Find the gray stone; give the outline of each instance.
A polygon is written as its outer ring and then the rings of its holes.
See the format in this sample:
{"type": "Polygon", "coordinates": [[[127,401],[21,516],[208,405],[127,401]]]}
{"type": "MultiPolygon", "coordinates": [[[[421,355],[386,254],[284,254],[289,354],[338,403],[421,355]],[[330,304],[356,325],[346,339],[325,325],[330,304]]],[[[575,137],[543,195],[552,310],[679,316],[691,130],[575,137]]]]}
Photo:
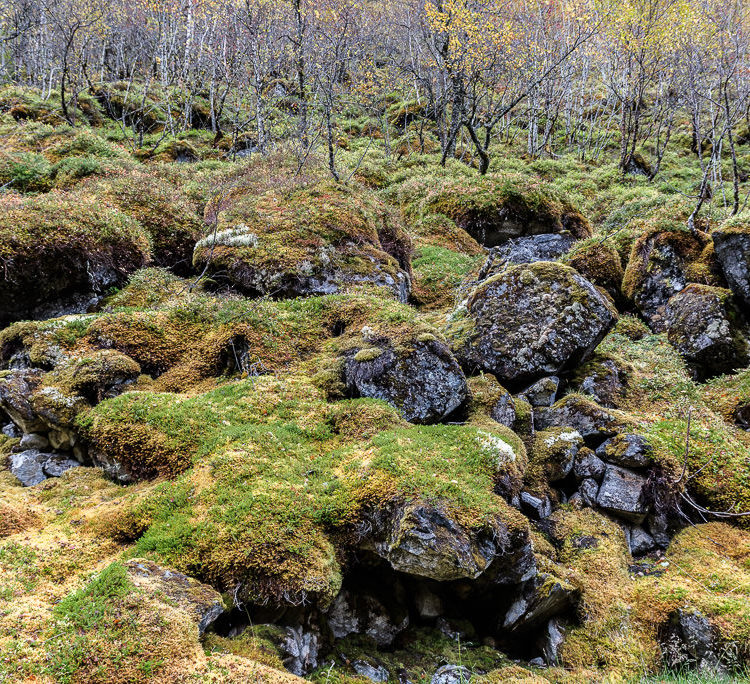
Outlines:
{"type": "Polygon", "coordinates": [[[520,496],[521,510],[534,519],[541,520],[552,514],[552,506],[548,497],[540,498],[533,495],[527,492],[522,492],[520,496]]]}
{"type": "Polygon", "coordinates": [[[30,397],[41,383],[43,372],[38,369],[12,370],[8,375],[0,380],[0,406],[24,433],[44,432],[48,428],[37,414],[30,403],[30,397]]]}
{"type": "Polygon", "coordinates": [[[724,671],[719,654],[719,644],[714,630],[708,619],[700,612],[687,609],[679,609],[671,617],[670,621],[661,644],[664,658],[668,667],[677,669],[687,667],[696,669],[705,674],[720,674],[724,671]]]}
{"type": "Polygon", "coordinates": [[[577,589],[568,583],[548,573],[541,573],[524,584],[519,595],[507,611],[502,623],[502,629],[515,634],[520,634],[532,631],[551,618],[562,613],[570,608],[576,601],[579,593],[577,589]]]}
{"type": "Polygon", "coordinates": [[[613,408],[617,406],[625,387],[625,372],[613,360],[607,359],[595,364],[591,363],[588,371],[581,373],[581,377],[571,382],[571,386],[578,392],[590,396],[599,404],[605,407],[613,408]]]}
{"type": "Polygon", "coordinates": [[[600,482],[603,477],[605,469],[605,463],[594,453],[588,449],[581,449],[576,456],[573,469],[576,479],[580,481],[589,478],[594,480],[600,482]]]}
{"type": "Polygon", "coordinates": [[[716,228],[711,235],[713,241],[715,253],[730,288],[735,295],[746,307],[750,307],[750,230],[738,228],[716,228]]]}
{"type": "Polygon", "coordinates": [[[631,554],[635,556],[645,554],[654,549],[656,545],[653,537],[640,527],[634,527],[629,530],[628,537],[629,545],[631,554]]]}
{"type": "Polygon", "coordinates": [[[551,406],[555,403],[557,394],[559,388],[560,380],[557,376],[551,376],[540,379],[536,382],[519,394],[519,397],[527,401],[534,407],[551,406]]]}
{"type": "Polygon", "coordinates": [[[497,422],[510,428],[514,426],[517,417],[514,400],[511,394],[506,391],[490,409],[490,417],[497,422]]]}
{"type": "Polygon", "coordinates": [[[494,374],[500,382],[520,383],[532,381],[544,376],[553,375],[580,364],[589,356],[616,321],[617,314],[611,304],[592,284],[571,268],[551,261],[515,266],[481,284],[467,300],[465,316],[472,324],[467,335],[465,322],[456,332],[457,350],[467,365],[494,374]]]}
{"type": "Polygon", "coordinates": [[[567,427],[578,431],[587,443],[595,444],[603,438],[612,437],[624,428],[622,422],[610,411],[599,406],[591,400],[575,395],[568,395],[557,402],[551,407],[540,407],[534,413],[534,422],[536,430],[542,430],[553,427],[567,427]]]}
{"type": "Polygon", "coordinates": [[[338,594],[330,608],[327,615],[328,624],[335,638],[343,638],[351,634],[366,634],[372,638],[378,646],[385,647],[390,646],[397,635],[409,626],[408,612],[402,607],[397,611],[391,611],[376,597],[358,592],[354,592],[344,589],[338,594]]]}
{"type": "Polygon", "coordinates": [[[735,305],[729,290],[696,284],[691,284],[669,300],[666,309],[666,319],[668,338],[670,342],[692,367],[701,380],[715,375],[732,372],[737,369],[746,367],[750,358],[750,347],[747,339],[750,329],[735,305]]]}
{"type": "Polygon", "coordinates": [[[47,478],[43,471],[42,462],[50,455],[31,448],[31,450],[10,454],[10,472],[20,481],[23,486],[32,486],[38,484],[47,478]]]}
{"type": "Polygon", "coordinates": [[[299,627],[286,627],[286,638],[281,642],[280,646],[284,655],[283,660],[285,666],[289,671],[298,676],[304,676],[318,667],[318,659],[320,647],[320,640],[318,634],[314,631],[305,631],[300,625],[299,627]]]}
{"type": "Polygon", "coordinates": [[[620,434],[606,441],[596,450],[596,454],[603,460],[613,464],[629,468],[645,468],[652,464],[651,447],[643,436],[635,434],[620,434]]]}
{"type": "Polygon", "coordinates": [[[544,660],[548,666],[555,666],[559,664],[559,653],[564,641],[564,632],[561,625],[558,620],[553,618],[548,622],[546,627],[539,640],[539,646],[542,652],[544,660]]]}
{"type": "Polygon", "coordinates": [[[532,459],[543,466],[545,475],[549,482],[556,482],[565,479],[573,468],[575,458],[579,450],[584,444],[582,436],[576,430],[568,428],[552,428],[545,430],[541,430],[535,434],[532,449],[532,459]]]}
{"type": "Polygon", "coordinates": [[[648,516],[646,524],[649,532],[657,546],[662,549],[666,549],[669,545],[671,541],[671,537],[669,533],[669,522],[665,513],[655,513],[648,516]]]}
{"type": "Polygon", "coordinates": [[[351,666],[357,674],[361,675],[374,682],[387,682],[389,679],[389,672],[383,666],[374,666],[362,660],[357,660],[352,662],[351,666]]]}
{"type": "Polygon", "coordinates": [[[43,450],[49,447],[49,441],[43,434],[35,433],[30,433],[28,434],[24,434],[21,438],[20,447],[24,449],[32,449],[43,450]]]}
{"type": "Polygon", "coordinates": [[[12,438],[19,438],[23,436],[23,432],[12,422],[3,426],[2,433],[6,436],[12,438]]]}
{"type": "Polygon", "coordinates": [[[650,510],[644,501],[644,490],[646,483],[646,478],[632,471],[613,465],[608,465],[596,499],[598,505],[611,513],[636,524],[641,524],[650,510]]]}
{"type": "Polygon", "coordinates": [[[405,352],[398,351],[386,342],[368,349],[351,351],[345,362],[345,383],[351,395],[380,399],[386,401],[399,409],[405,419],[411,422],[423,424],[439,422],[444,419],[464,403],[468,396],[468,389],[465,376],[457,361],[445,345],[434,339],[417,341],[405,352]]]}
{"type": "Polygon", "coordinates": [[[439,668],[431,678],[430,684],[468,684],[472,677],[471,671],[461,665],[448,664],[439,668]]]}
{"type": "Polygon", "coordinates": [[[374,519],[374,538],[362,543],[389,562],[394,570],[415,576],[441,581],[464,579],[476,579],[491,567],[491,581],[500,584],[518,583],[533,575],[536,567],[527,529],[509,526],[498,518],[492,526],[478,530],[465,528],[444,511],[432,505],[413,503],[393,512],[392,517],[374,519]]]}
{"type": "Polygon", "coordinates": [[[580,482],[578,493],[584,506],[589,507],[594,507],[597,503],[597,499],[599,492],[600,486],[596,480],[592,478],[587,478],[580,482]]]}
{"type": "Polygon", "coordinates": [[[49,477],[59,477],[68,470],[76,467],[80,467],[80,463],[76,460],[70,458],[63,454],[54,454],[42,463],[43,472],[49,477]]]}

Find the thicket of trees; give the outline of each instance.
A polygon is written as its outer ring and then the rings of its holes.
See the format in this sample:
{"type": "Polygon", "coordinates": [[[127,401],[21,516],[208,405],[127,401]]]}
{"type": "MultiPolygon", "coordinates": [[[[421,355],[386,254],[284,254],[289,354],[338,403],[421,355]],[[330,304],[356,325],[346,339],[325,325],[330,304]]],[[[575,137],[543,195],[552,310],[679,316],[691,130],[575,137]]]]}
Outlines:
{"type": "Polygon", "coordinates": [[[346,118],[368,116],[374,143],[391,152],[393,123],[424,146],[424,130],[436,132],[444,160],[458,150],[471,150],[482,173],[489,167],[493,141],[524,133],[528,155],[534,157],[572,152],[582,159],[597,159],[604,148],[619,143],[619,167],[656,177],[676,125],[688,121],[703,172],[701,195],[731,159],[734,212],[740,205],[736,146],[750,118],[750,8],[740,0],[0,0],[0,81],[36,86],[58,102],[67,121],[75,126],[76,104],[82,93],[96,93],[140,145],[145,132],[158,128],[168,136],[195,125],[213,130],[215,137],[252,138],[254,148],[266,152],[280,139],[294,141],[301,160],[314,148],[328,149],[332,174],[337,175],[334,151],[336,125],[346,118]],[[118,89],[101,85],[119,82],[118,89]]]}

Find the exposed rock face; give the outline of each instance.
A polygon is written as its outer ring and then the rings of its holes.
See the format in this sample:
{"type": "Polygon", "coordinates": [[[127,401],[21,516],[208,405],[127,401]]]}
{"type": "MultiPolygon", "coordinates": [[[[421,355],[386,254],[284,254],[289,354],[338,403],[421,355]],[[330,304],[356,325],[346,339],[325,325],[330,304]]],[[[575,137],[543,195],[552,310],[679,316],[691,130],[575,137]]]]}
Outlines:
{"type": "Polygon", "coordinates": [[[729,372],[747,366],[750,349],[746,337],[749,328],[734,305],[730,291],[697,284],[691,284],[669,300],[666,309],[666,321],[669,340],[686,360],[694,367],[701,378],[729,372]]]}
{"type": "Polygon", "coordinates": [[[514,398],[509,392],[505,391],[503,395],[497,400],[490,410],[490,417],[498,423],[510,428],[514,426],[517,416],[515,402],[514,398]]]}
{"type": "Polygon", "coordinates": [[[546,664],[553,667],[559,663],[559,653],[564,641],[565,636],[560,622],[556,619],[552,619],[548,622],[544,632],[539,640],[539,644],[546,664]]]}
{"type": "Polygon", "coordinates": [[[140,558],[131,560],[125,564],[129,575],[136,586],[146,586],[166,597],[193,618],[197,626],[199,634],[203,634],[208,627],[220,616],[224,613],[225,609],[221,595],[214,589],[174,570],[160,566],[152,561],[140,558]]]}
{"type": "Polygon", "coordinates": [[[590,478],[598,482],[603,478],[606,466],[604,462],[595,454],[590,449],[581,449],[576,456],[573,469],[576,478],[580,481],[590,478]]]}
{"type": "Polygon", "coordinates": [[[750,229],[746,226],[716,228],[711,235],[713,239],[715,253],[730,288],[735,295],[746,307],[750,307],[750,229]]]}
{"type": "Polygon", "coordinates": [[[462,405],[469,395],[465,376],[457,361],[446,347],[435,338],[415,342],[410,349],[403,350],[386,344],[352,352],[346,359],[344,371],[347,388],[352,395],[385,400],[400,410],[407,421],[422,424],[427,424],[441,421],[462,405]]]}
{"type": "Polygon", "coordinates": [[[498,520],[494,529],[470,530],[463,527],[442,510],[425,504],[411,504],[397,511],[390,521],[380,523],[381,531],[372,544],[372,550],[390,563],[394,570],[415,576],[441,581],[464,579],[477,579],[481,574],[497,584],[511,584],[523,581],[533,575],[536,567],[527,529],[514,529],[498,520]]]}
{"type": "Polygon", "coordinates": [[[667,329],[666,307],[670,298],[684,289],[689,283],[715,279],[713,275],[716,265],[704,253],[707,242],[706,236],[695,236],[685,232],[659,232],[644,235],[634,244],[623,282],[623,291],[631,298],[653,332],[663,332],[667,329]]]}
{"type": "Polygon", "coordinates": [[[672,617],[662,640],[662,653],[668,667],[677,668],[691,667],[707,674],[716,674],[724,671],[718,654],[719,644],[715,635],[715,631],[706,617],[699,612],[686,609],[678,609],[672,617]]]}
{"type": "Polygon", "coordinates": [[[567,582],[547,573],[541,573],[526,583],[520,593],[507,612],[502,623],[502,628],[515,634],[519,634],[533,630],[551,618],[564,612],[574,604],[578,595],[578,590],[567,582]]]}
{"type": "Polygon", "coordinates": [[[286,637],[279,646],[285,655],[284,664],[289,671],[299,676],[303,676],[318,667],[318,660],[320,648],[320,638],[316,630],[306,631],[301,626],[293,628],[288,626],[286,637]]]}
{"type": "Polygon", "coordinates": [[[391,611],[377,598],[366,593],[354,592],[344,589],[338,595],[328,611],[327,616],[328,625],[336,639],[342,638],[352,634],[367,634],[381,647],[390,646],[397,635],[409,626],[408,614],[402,604],[397,611],[391,611]]]}
{"type": "Polygon", "coordinates": [[[628,468],[645,468],[652,464],[651,447],[642,435],[632,434],[620,434],[603,443],[596,451],[597,456],[610,463],[628,468]]]}
{"type": "Polygon", "coordinates": [[[352,662],[351,667],[358,674],[374,682],[387,682],[389,678],[389,674],[385,667],[373,665],[362,660],[357,660],[352,662]]]}
{"type": "Polygon", "coordinates": [[[539,262],[532,264],[515,266],[480,285],[467,301],[467,315],[471,323],[467,338],[459,343],[461,356],[468,365],[495,374],[501,382],[518,383],[532,381],[542,376],[555,374],[580,363],[589,356],[616,321],[617,314],[611,305],[595,287],[572,269],[557,263],[539,262]]]}
{"type": "Polygon", "coordinates": [[[512,265],[533,263],[540,261],[555,261],[568,252],[575,242],[575,238],[569,234],[559,234],[550,233],[514,238],[509,240],[496,247],[490,249],[487,261],[481,270],[479,280],[482,281],[493,277],[512,265]]]}
{"type": "Polygon", "coordinates": [[[38,415],[32,406],[30,400],[32,393],[39,387],[43,373],[39,370],[31,369],[12,372],[0,380],[0,406],[10,417],[17,426],[25,433],[37,433],[46,432],[48,428],[38,415]]]}
{"type": "Polygon", "coordinates": [[[646,484],[646,478],[632,471],[616,466],[608,465],[595,502],[601,507],[617,516],[633,522],[639,524],[645,519],[649,509],[644,500],[644,491],[646,484]]]}

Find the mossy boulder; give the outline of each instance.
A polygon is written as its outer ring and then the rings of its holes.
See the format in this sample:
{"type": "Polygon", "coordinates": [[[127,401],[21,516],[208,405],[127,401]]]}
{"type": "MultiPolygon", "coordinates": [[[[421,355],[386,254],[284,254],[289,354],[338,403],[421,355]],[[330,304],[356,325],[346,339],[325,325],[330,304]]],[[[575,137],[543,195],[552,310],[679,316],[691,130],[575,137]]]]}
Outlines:
{"type": "Polygon", "coordinates": [[[599,238],[591,238],[576,245],[562,258],[562,262],[568,264],[595,285],[605,290],[618,305],[623,303],[623,297],[621,288],[624,275],[624,271],[619,253],[614,245],[599,238]]]}
{"type": "Polygon", "coordinates": [[[604,440],[624,430],[629,421],[628,416],[618,411],[605,409],[589,398],[581,395],[571,394],[565,396],[550,407],[540,407],[534,413],[534,424],[537,430],[544,430],[554,427],[566,427],[577,431],[587,442],[596,446],[604,440]]]}
{"type": "Polygon", "coordinates": [[[432,423],[444,420],[464,403],[468,396],[468,389],[462,369],[446,345],[433,336],[424,335],[395,347],[390,340],[372,342],[370,348],[349,350],[344,366],[344,381],[351,395],[385,400],[399,409],[405,419],[415,423],[432,423]]]}
{"type": "Polygon", "coordinates": [[[195,244],[205,232],[205,226],[195,207],[191,205],[172,183],[153,174],[134,173],[98,182],[86,189],[106,204],[135,219],[143,228],[151,239],[152,253],[152,263],[156,266],[169,267],[179,274],[189,273],[192,269],[192,258],[195,244]]]}
{"type": "Polygon", "coordinates": [[[86,309],[110,289],[126,282],[128,275],[148,262],[150,255],[150,241],[143,228],[133,219],[115,210],[104,207],[90,196],[51,193],[47,195],[23,200],[11,197],[0,198],[0,261],[4,266],[0,286],[0,325],[19,319],[66,313],[66,307],[86,309]]]}
{"type": "Polygon", "coordinates": [[[492,373],[501,381],[517,385],[572,368],[586,360],[616,321],[617,314],[613,307],[595,287],[570,267],[550,262],[539,262],[515,266],[481,284],[467,300],[465,315],[453,318],[452,331],[455,346],[465,365],[492,373]]]}
{"type": "Polygon", "coordinates": [[[631,299],[652,330],[656,332],[664,332],[667,327],[665,312],[669,299],[681,291],[690,283],[720,285],[719,271],[712,244],[707,235],[701,233],[693,234],[686,230],[665,230],[653,229],[646,232],[634,242],[624,275],[622,287],[624,295],[631,299]]]}
{"type": "Polygon", "coordinates": [[[559,197],[551,187],[537,181],[509,176],[486,176],[454,179],[450,178],[434,184],[429,190],[422,203],[426,211],[446,215],[481,244],[488,247],[496,246],[511,238],[542,233],[554,233],[567,230],[576,237],[586,237],[592,233],[588,221],[566,201],[559,197]]]}
{"type": "Polygon", "coordinates": [[[410,290],[410,265],[411,243],[394,212],[367,190],[324,182],[282,193],[271,191],[258,195],[237,191],[209,208],[215,215],[215,227],[195,246],[194,263],[197,268],[208,268],[209,273],[224,274],[230,283],[244,292],[282,297],[336,293],[350,285],[369,284],[384,287],[400,300],[405,302],[410,290]]]}
{"type": "Polygon", "coordinates": [[[705,285],[691,284],[670,299],[665,312],[668,336],[669,340],[702,379],[746,367],[750,358],[750,344],[748,340],[750,328],[735,305],[730,291],[705,285]]]}
{"type": "Polygon", "coordinates": [[[714,245],[715,254],[730,288],[738,299],[745,307],[750,308],[750,212],[745,212],[731,220],[727,221],[712,231],[711,235],[714,245]]]}

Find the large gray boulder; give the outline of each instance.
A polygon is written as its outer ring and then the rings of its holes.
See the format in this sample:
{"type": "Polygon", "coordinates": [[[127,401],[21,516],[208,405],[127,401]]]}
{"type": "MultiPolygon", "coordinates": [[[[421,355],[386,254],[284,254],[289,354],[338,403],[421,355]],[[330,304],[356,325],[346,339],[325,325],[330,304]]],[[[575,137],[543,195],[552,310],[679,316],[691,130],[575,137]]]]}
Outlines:
{"type": "Polygon", "coordinates": [[[732,293],[728,290],[696,284],[691,284],[669,300],[666,309],[667,332],[669,341],[693,368],[701,379],[719,374],[728,373],[747,366],[750,358],[750,348],[747,337],[750,332],[745,321],[733,302],[732,293]]]}
{"type": "Polygon", "coordinates": [[[27,487],[36,485],[45,480],[47,477],[43,469],[42,464],[49,455],[41,452],[35,449],[30,449],[22,452],[10,454],[10,472],[20,481],[22,485],[27,487]]]}
{"type": "Polygon", "coordinates": [[[436,423],[444,419],[463,404],[469,393],[465,376],[456,359],[445,345],[430,335],[424,335],[405,346],[397,346],[388,341],[374,343],[372,347],[353,350],[347,354],[344,366],[344,380],[350,395],[384,400],[396,407],[407,421],[420,424],[436,423]]]}
{"type": "Polygon", "coordinates": [[[617,314],[611,304],[592,284],[571,268],[558,263],[537,262],[513,267],[481,284],[467,300],[465,314],[460,310],[453,317],[455,346],[466,365],[492,373],[502,382],[518,384],[555,374],[580,364],[592,353],[601,340],[616,322],[617,314]]]}
{"type": "Polygon", "coordinates": [[[733,226],[723,226],[714,230],[712,236],[716,258],[719,262],[730,289],[744,306],[750,309],[750,224],[738,224],[733,226]]]}

